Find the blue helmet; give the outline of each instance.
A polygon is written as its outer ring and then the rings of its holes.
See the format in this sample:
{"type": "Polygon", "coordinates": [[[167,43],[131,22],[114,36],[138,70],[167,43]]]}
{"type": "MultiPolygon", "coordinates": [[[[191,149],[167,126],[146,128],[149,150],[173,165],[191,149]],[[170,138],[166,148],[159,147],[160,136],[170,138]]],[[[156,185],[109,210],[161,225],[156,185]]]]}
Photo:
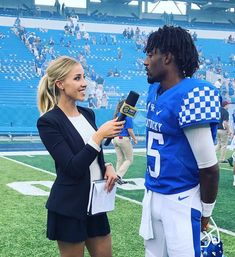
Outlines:
{"type": "Polygon", "coordinates": [[[211,224],[209,227],[208,231],[203,232],[201,236],[201,256],[204,257],[225,257],[223,254],[223,245],[221,239],[220,241],[220,236],[218,228],[216,224],[212,218],[210,218],[210,222],[211,224]]]}

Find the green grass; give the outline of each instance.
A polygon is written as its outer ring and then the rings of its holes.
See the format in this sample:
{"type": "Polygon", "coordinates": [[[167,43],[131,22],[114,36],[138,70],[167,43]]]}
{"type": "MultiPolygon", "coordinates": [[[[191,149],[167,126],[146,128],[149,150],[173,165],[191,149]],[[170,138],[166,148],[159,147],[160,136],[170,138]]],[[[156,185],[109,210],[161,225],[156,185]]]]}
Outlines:
{"type": "MultiPolygon", "coordinates": [[[[0,170],[1,174],[0,185],[0,198],[1,206],[4,206],[0,213],[0,257],[21,257],[58,256],[58,252],[56,244],[46,239],[45,235],[46,221],[46,210],[44,206],[46,201],[47,197],[35,196],[23,196],[5,185],[8,183],[17,181],[48,180],[54,180],[54,176],[21,165],[1,158],[0,170]]],[[[109,213],[110,222],[112,230],[114,257],[144,257],[144,252],[143,241],[138,235],[139,226],[141,214],[141,206],[117,198],[115,211],[109,213]]],[[[221,168],[220,184],[219,193],[216,206],[213,217],[219,227],[235,232],[235,221],[234,217],[235,203],[235,188],[232,187],[232,169],[223,164],[221,168]]],[[[36,156],[32,157],[26,156],[12,156],[11,158],[48,171],[54,172],[54,161],[48,156],[36,156]]],[[[144,156],[135,156],[133,164],[128,171],[125,178],[135,178],[144,176],[145,162],[144,156]]],[[[235,237],[221,233],[226,257],[235,257],[235,237]]],[[[118,194],[140,201],[142,200],[144,190],[126,191],[118,188],[118,194]]],[[[115,154],[109,154],[104,158],[115,165],[115,154]]],[[[40,184],[39,188],[44,189],[40,184]]]]}
{"type": "MultiPolygon", "coordinates": [[[[0,219],[0,257],[43,257],[47,256],[54,257],[58,257],[58,250],[55,242],[47,240],[45,236],[46,230],[46,213],[45,204],[47,197],[33,196],[25,196],[9,188],[6,184],[11,182],[20,181],[45,180],[54,180],[55,177],[1,158],[0,173],[1,173],[0,188],[0,200],[1,204],[0,219]]],[[[109,215],[112,232],[114,257],[128,257],[132,256],[141,257],[145,254],[142,240],[138,235],[138,230],[140,219],[141,207],[135,204],[118,199],[117,198],[115,211],[111,212],[109,215]]]]}

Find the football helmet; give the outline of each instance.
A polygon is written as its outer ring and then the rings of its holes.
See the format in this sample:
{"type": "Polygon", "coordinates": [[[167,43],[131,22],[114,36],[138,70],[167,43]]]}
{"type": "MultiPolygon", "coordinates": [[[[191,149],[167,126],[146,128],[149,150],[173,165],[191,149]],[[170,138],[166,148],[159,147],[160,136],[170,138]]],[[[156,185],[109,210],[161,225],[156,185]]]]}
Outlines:
{"type": "Polygon", "coordinates": [[[210,224],[208,230],[201,233],[201,257],[225,257],[223,254],[223,246],[220,236],[218,228],[216,224],[212,218],[210,218],[210,224]]]}

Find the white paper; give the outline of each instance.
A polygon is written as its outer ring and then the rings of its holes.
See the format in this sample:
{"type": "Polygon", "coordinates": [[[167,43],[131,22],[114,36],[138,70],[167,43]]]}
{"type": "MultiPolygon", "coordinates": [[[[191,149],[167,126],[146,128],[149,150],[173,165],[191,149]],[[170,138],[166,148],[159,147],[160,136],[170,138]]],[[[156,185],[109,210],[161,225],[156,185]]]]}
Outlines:
{"type": "Polygon", "coordinates": [[[87,210],[89,214],[93,215],[99,213],[106,212],[114,210],[115,206],[115,202],[116,188],[117,188],[116,183],[111,192],[107,192],[105,189],[106,180],[98,180],[92,182],[90,193],[88,206],[87,210]]]}

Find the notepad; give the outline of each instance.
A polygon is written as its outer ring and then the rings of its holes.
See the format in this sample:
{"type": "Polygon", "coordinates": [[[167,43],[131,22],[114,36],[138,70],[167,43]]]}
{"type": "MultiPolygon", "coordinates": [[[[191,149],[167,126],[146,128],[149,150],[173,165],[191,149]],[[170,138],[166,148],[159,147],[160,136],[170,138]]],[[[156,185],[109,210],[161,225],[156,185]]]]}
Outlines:
{"type": "Polygon", "coordinates": [[[115,206],[115,200],[117,185],[115,184],[111,192],[107,192],[105,189],[106,180],[96,180],[92,182],[89,196],[89,200],[88,204],[87,211],[89,215],[92,215],[100,213],[107,212],[114,210],[115,206]]]}

